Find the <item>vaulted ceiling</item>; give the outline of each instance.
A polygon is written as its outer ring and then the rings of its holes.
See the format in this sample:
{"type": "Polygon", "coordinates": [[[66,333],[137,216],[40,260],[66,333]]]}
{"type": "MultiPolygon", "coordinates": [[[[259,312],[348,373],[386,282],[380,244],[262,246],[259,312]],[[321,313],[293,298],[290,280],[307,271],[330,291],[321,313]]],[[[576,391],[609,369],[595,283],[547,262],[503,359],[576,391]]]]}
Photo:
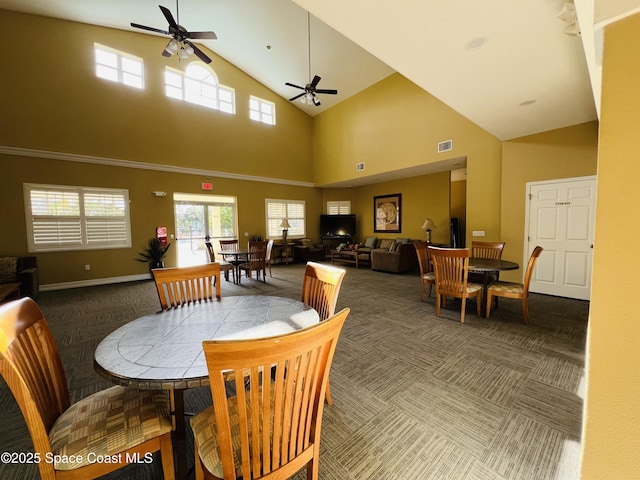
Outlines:
{"type": "MultiPolygon", "coordinates": [[[[336,88],[339,95],[322,95],[320,107],[293,102],[310,115],[316,115],[397,71],[469,119],[502,140],[596,120],[599,99],[602,29],[608,23],[640,10],[640,0],[575,0],[582,36],[571,36],[563,32],[567,24],[557,17],[565,0],[447,0],[349,0],[183,0],[178,4],[161,0],[189,31],[215,31],[219,39],[202,41],[202,45],[234,64],[284,98],[295,96],[300,91],[285,85],[285,81],[304,86],[316,74],[322,77],[319,88],[336,88]],[[306,8],[311,14],[308,29],[306,8]]],[[[130,21],[166,30],[167,26],[156,0],[29,0],[0,0],[0,8],[157,35],[130,27],[130,21]]],[[[166,39],[158,34],[158,56],[166,44],[166,39]]]]}

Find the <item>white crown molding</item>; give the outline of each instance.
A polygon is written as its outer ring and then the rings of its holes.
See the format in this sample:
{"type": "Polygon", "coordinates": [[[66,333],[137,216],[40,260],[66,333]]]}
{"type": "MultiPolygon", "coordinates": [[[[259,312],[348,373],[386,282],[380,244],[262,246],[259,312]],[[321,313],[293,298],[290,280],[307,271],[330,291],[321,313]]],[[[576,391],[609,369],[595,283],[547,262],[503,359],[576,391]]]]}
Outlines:
{"type": "Polygon", "coordinates": [[[158,171],[164,172],[185,174],[209,177],[225,178],[239,180],[314,188],[316,184],[309,182],[305,182],[292,180],[271,178],[231,173],[158,164],[85,155],[23,148],[0,145],[0,154],[67,161],[105,165],[119,167],[158,171]]]}

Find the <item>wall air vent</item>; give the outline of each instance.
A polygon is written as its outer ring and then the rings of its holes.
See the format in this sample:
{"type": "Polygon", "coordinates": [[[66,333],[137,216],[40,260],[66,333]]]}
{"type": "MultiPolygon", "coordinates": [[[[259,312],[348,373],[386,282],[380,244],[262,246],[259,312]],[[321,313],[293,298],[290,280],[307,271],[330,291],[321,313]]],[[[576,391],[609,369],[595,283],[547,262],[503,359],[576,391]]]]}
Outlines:
{"type": "Polygon", "coordinates": [[[452,140],[449,140],[438,143],[438,153],[440,153],[452,150],[452,140]]]}
{"type": "Polygon", "coordinates": [[[364,171],[365,169],[365,162],[361,162],[356,164],[356,171],[364,171]]]}

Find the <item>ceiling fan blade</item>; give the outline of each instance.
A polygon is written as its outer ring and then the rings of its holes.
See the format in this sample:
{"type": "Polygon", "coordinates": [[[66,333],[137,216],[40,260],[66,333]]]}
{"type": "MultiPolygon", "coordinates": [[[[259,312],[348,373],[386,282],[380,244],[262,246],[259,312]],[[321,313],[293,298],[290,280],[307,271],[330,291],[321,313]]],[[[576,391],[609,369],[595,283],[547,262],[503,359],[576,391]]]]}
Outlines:
{"type": "Polygon", "coordinates": [[[158,33],[169,35],[169,32],[159,29],[142,25],[135,23],[133,23],[129,24],[133,27],[158,33]]]}
{"type": "Polygon", "coordinates": [[[306,93],[304,92],[302,93],[300,93],[300,94],[293,97],[289,99],[289,101],[293,101],[305,95],[306,93]]]}
{"type": "Polygon", "coordinates": [[[337,90],[333,89],[318,89],[317,88],[316,93],[321,94],[337,94],[337,90]]]}
{"type": "Polygon", "coordinates": [[[184,40],[184,43],[187,44],[193,48],[194,52],[203,62],[207,64],[211,63],[211,59],[198,48],[198,47],[188,40],[184,40]]]}
{"type": "Polygon", "coordinates": [[[288,82],[286,82],[285,85],[300,89],[304,90],[304,87],[299,86],[288,82]]]}
{"type": "Polygon", "coordinates": [[[170,27],[172,27],[176,29],[178,28],[178,25],[170,11],[167,8],[160,5],[159,8],[160,8],[168,23],[170,27]]]}
{"type": "Polygon", "coordinates": [[[315,75],[311,83],[310,84],[311,88],[315,89],[317,85],[321,79],[322,78],[317,75],[315,75]]]}
{"type": "Polygon", "coordinates": [[[187,32],[187,37],[193,39],[210,39],[214,40],[218,38],[217,37],[215,33],[211,31],[207,32],[187,32]]]}

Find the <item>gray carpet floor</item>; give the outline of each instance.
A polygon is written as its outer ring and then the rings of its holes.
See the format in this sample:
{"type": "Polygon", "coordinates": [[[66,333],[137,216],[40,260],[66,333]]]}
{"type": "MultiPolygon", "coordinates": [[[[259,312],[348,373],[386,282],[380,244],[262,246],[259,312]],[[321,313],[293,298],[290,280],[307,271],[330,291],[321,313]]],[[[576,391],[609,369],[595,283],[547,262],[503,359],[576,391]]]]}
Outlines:
{"type": "MultiPolygon", "coordinates": [[[[503,298],[489,320],[476,316],[473,301],[469,302],[464,325],[459,323],[460,302],[452,301],[438,318],[433,297],[420,302],[418,273],[394,275],[348,266],[337,308],[351,307],[335,356],[331,376],[333,406],[325,408],[322,433],[320,475],[322,480],[407,479],[494,480],[578,479],[581,426],[584,391],[584,358],[589,302],[532,294],[530,300],[530,325],[523,325],[520,302],[503,298]]],[[[159,303],[152,280],[122,284],[44,292],[37,298],[58,343],[73,401],[111,385],[93,371],[93,353],[98,343],[115,328],[141,315],[158,311],[159,303]]],[[[276,265],[266,283],[243,280],[243,286],[222,283],[222,295],[277,295],[299,299],[304,265],[276,265]]],[[[32,452],[31,440],[19,410],[5,383],[0,380],[0,407],[4,415],[0,427],[0,452],[32,452]]],[[[162,479],[159,460],[147,465],[131,465],[104,478],[113,479],[162,479]]],[[[39,478],[35,465],[0,464],[0,480],[39,478]]],[[[185,396],[187,411],[198,411],[212,402],[207,388],[188,390],[185,396]]],[[[295,475],[295,480],[306,479],[304,470],[295,475]]],[[[194,462],[190,445],[189,466],[194,462]]]]}

